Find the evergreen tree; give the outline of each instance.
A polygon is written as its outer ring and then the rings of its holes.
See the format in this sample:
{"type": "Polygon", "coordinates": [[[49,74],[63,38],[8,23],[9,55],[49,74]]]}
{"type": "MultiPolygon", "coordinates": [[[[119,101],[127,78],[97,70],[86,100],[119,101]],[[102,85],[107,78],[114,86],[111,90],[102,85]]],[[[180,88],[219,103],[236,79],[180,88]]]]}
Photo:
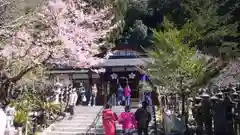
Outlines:
{"type": "Polygon", "coordinates": [[[196,53],[196,48],[190,48],[187,43],[183,43],[182,41],[184,38],[183,33],[184,35],[184,29],[179,30],[175,28],[170,24],[166,20],[165,25],[166,26],[164,31],[158,31],[154,30],[153,35],[153,44],[154,44],[152,48],[149,52],[150,56],[154,58],[154,64],[150,68],[149,72],[155,83],[164,85],[167,89],[168,88],[175,90],[179,88],[179,85],[182,85],[180,80],[181,78],[183,82],[183,86],[188,87],[194,86],[200,82],[201,82],[207,69],[204,66],[206,62],[204,59],[195,57],[196,53]]]}
{"type": "MultiPolygon", "coordinates": [[[[233,58],[239,55],[239,50],[238,45],[240,38],[238,33],[239,25],[239,20],[237,16],[237,12],[239,9],[239,1],[234,0],[220,1],[212,0],[214,1],[200,0],[185,0],[181,1],[177,0],[172,0],[168,1],[164,0],[140,0],[142,1],[129,0],[128,8],[126,13],[124,30],[122,36],[121,40],[129,36],[129,31],[132,35],[131,30],[136,20],[142,20],[143,24],[148,27],[148,35],[143,42],[145,43],[144,48],[153,45],[148,40],[152,38],[152,33],[149,28],[159,28],[159,24],[162,27],[163,16],[167,16],[168,18],[174,25],[178,29],[185,29],[185,35],[184,42],[189,42],[190,47],[192,46],[196,47],[201,50],[205,53],[225,59],[233,58]]],[[[137,41],[134,43],[130,43],[136,45],[140,46],[143,44],[139,44],[137,41]]]]}

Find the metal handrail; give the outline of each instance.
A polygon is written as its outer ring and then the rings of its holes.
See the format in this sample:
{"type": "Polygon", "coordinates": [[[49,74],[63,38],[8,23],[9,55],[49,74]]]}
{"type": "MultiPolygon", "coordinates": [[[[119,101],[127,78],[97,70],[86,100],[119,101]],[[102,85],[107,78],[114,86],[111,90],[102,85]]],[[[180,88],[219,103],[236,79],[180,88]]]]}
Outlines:
{"type": "Polygon", "coordinates": [[[97,114],[97,115],[94,119],[94,120],[89,127],[86,133],[86,135],[90,134],[88,135],[92,134],[91,133],[92,128],[95,128],[96,130],[96,125],[101,115],[102,110],[103,112],[104,107],[104,105],[97,114]]]}
{"type": "MultiPolygon", "coordinates": [[[[96,126],[98,122],[102,112],[103,111],[105,106],[103,106],[97,114],[97,115],[94,119],[94,120],[91,124],[86,132],[86,134],[84,135],[91,135],[91,131],[93,127],[94,128],[96,132],[96,126]]],[[[108,102],[112,101],[113,95],[115,94],[112,94],[107,103],[110,103],[108,102]]]]}

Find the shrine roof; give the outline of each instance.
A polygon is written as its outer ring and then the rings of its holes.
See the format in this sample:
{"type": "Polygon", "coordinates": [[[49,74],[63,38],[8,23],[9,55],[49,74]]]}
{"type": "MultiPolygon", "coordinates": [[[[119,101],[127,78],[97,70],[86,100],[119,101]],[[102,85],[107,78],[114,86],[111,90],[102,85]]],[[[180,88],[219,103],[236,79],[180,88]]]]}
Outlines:
{"type": "Polygon", "coordinates": [[[65,64],[53,63],[47,63],[47,65],[46,65],[48,70],[88,70],[88,68],[82,68],[72,65],[65,64]]]}
{"type": "Polygon", "coordinates": [[[107,67],[122,66],[148,66],[146,65],[152,62],[152,59],[150,58],[130,58],[128,59],[107,59],[103,61],[103,62],[98,65],[100,67],[107,67]]]}
{"type": "Polygon", "coordinates": [[[142,53],[147,53],[145,52],[141,49],[137,49],[137,48],[126,45],[120,45],[122,46],[117,46],[113,48],[111,48],[112,51],[117,50],[127,50],[134,51],[142,53]]]}

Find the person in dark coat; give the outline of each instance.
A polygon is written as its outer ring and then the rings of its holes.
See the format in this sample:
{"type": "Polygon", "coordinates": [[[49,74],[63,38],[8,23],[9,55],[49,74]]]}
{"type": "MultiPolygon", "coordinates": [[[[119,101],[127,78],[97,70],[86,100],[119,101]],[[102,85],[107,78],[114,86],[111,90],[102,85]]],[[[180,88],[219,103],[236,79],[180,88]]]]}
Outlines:
{"type": "Polygon", "coordinates": [[[122,105],[123,100],[124,96],[124,90],[120,84],[117,90],[117,105],[122,105]]]}
{"type": "Polygon", "coordinates": [[[135,120],[137,121],[138,135],[142,135],[143,132],[145,134],[143,135],[148,135],[148,126],[151,120],[151,114],[148,110],[147,107],[148,109],[148,105],[146,101],[143,101],[142,104],[142,108],[137,109],[137,111],[135,113],[135,120]]]}

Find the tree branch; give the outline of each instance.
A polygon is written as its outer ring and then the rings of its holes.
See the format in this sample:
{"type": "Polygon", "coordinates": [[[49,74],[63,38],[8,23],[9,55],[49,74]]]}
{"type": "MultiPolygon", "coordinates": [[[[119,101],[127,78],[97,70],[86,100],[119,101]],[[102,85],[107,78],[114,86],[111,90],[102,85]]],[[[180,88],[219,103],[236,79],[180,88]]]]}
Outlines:
{"type": "MultiPolygon", "coordinates": [[[[35,68],[39,66],[39,64],[36,64],[32,66],[27,66],[15,76],[13,77],[8,78],[8,80],[11,80],[9,81],[14,83],[21,79],[23,76],[35,68]]],[[[52,58],[52,54],[53,54],[51,51],[47,58],[46,58],[40,63],[44,65],[44,63],[45,65],[47,61],[52,58]]]]}

